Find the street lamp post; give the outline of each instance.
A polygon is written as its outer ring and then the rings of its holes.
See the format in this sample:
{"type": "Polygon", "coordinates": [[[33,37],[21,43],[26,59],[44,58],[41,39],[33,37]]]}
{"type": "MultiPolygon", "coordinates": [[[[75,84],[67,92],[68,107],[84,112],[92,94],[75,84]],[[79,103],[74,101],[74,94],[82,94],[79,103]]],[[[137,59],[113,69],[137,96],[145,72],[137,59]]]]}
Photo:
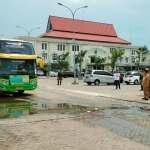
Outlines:
{"type": "Polygon", "coordinates": [[[10,38],[2,34],[0,34],[0,36],[5,36],[3,37],[10,38]]]}
{"type": "Polygon", "coordinates": [[[74,50],[74,84],[76,84],[76,79],[75,66],[75,48],[76,50],[75,41],[75,31],[74,18],[76,11],[82,8],[86,8],[89,6],[85,6],[77,8],[74,12],[68,7],[60,3],[57,4],[65,7],[70,10],[71,13],[73,17],[73,42],[74,46],[73,44],[74,50]]]}
{"type": "Polygon", "coordinates": [[[22,27],[18,26],[16,26],[16,27],[26,30],[28,34],[28,37],[30,37],[31,30],[32,31],[36,29],[39,29],[41,27],[38,27],[34,28],[29,31],[26,29],[22,27]]]}

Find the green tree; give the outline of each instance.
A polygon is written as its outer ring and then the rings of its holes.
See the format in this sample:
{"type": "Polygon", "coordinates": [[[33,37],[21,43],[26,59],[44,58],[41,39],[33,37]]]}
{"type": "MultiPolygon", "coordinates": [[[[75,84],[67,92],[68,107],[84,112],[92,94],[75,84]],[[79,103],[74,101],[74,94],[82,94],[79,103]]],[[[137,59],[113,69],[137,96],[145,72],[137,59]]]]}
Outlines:
{"type": "Polygon", "coordinates": [[[114,70],[116,63],[118,60],[124,53],[123,51],[116,49],[115,49],[111,51],[111,56],[108,56],[108,60],[110,60],[110,65],[112,69],[112,72],[114,70]]]}
{"type": "Polygon", "coordinates": [[[141,47],[139,47],[136,51],[136,55],[137,55],[135,59],[134,61],[133,59],[133,63],[135,63],[137,69],[138,69],[140,65],[140,61],[144,62],[146,58],[146,55],[149,51],[147,47],[145,46],[141,47]]]}
{"type": "Polygon", "coordinates": [[[87,53],[87,50],[83,51],[85,50],[81,50],[76,56],[75,61],[80,64],[79,65],[80,72],[81,74],[81,67],[83,66],[81,66],[86,53],[87,53]]]}
{"type": "Polygon", "coordinates": [[[66,53],[61,55],[58,55],[57,59],[57,63],[58,69],[60,69],[63,70],[61,69],[68,70],[69,66],[69,64],[66,60],[67,56],[68,58],[69,52],[66,53]]]}
{"type": "Polygon", "coordinates": [[[102,63],[105,63],[106,59],[106,57],[102,58],[104,57],[101,58],[99,55],[98,57],[94,55],[90,56],[89,57],[93,59],[96,66],[96,70],[99,65],[101,68],[102,63]]]}
{"type": "Polygon", "coordinates": [[[68,52],[65,54],[59,55],[56,57],[57,63],[52,63],[51,65],[51,69],[54,70],[58,70],[59,69],[64,70],[68,70],[69,66],[69,64],[66,60],[67,56],[68,58],[69,52],[68,52]]]}

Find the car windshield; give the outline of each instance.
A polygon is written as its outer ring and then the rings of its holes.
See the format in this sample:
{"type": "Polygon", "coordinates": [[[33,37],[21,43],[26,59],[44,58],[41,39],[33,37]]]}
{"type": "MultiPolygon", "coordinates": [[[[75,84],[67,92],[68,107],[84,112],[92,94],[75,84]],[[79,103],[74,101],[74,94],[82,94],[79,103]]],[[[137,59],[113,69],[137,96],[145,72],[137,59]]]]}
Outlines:
{"type": "Polygon", "coordinates": [[[0,41],[0,53],[11,54],[29,54],[33,55],[35,54],[34,49],[31,43],[26,42],[10,41],[0,41]]]}
{"type": "Polygon", "coordinates": [[[35,60],[24,60],[8,59],[0,59],[0,75],[35,75],[36,73],[36,64],[35,60]]]}

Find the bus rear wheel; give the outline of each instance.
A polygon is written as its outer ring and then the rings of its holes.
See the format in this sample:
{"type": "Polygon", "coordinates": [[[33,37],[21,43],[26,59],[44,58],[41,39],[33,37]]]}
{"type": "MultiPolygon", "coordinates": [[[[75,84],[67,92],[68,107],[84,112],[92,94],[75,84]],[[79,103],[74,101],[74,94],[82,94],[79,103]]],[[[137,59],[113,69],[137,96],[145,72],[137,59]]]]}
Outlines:
{"type": "Polygon", "coordinates": [[[24,90],[20,90],[19,89],[18,94],[23,94],[24,92],[24,90]]]}

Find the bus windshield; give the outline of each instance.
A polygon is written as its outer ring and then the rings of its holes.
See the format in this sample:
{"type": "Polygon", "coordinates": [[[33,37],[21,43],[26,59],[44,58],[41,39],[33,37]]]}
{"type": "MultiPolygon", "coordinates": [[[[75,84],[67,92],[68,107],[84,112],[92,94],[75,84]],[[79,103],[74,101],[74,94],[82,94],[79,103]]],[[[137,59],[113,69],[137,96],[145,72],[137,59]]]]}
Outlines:
{"type": "Polygon", "coordinates": [[[0,59],[0,75],[36,75],[36,61],[34,60],[26,60],[10,59],[0,59]]]}
{"type": "Polygon", "coordinates": [[[34,49],[31,43],[26,42],[14,41],[6,41],[2,40],[4,41],[0,41],[0,53],[11,54],[28,54],[33,55],[35,54],[34,49]]]}

